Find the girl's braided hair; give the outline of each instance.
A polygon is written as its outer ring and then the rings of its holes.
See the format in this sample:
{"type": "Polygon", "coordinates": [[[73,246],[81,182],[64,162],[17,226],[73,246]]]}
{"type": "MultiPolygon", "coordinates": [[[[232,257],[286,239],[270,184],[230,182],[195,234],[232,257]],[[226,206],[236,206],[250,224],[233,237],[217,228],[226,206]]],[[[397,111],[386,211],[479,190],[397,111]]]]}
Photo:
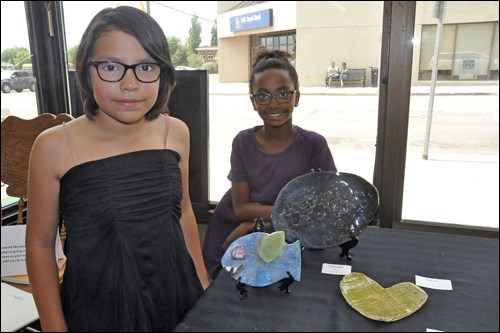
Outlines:
{"type": "Polygon", "coordinates": [[[295,85],[294,90],[299,90],[299,84],[298,75],[295,68],[290,62],[295,58],[289,53],[284,51],[276,50],[272,50],[262,49],[255,57],[252,66],[252,71],[250,76],[249,85],[249,90],[251,95],[253,93],[252,88],[255,82],[255,76],[267,70],[272,69],[276,69],[283,70],[289,73],[290,77],[295,85]]]}

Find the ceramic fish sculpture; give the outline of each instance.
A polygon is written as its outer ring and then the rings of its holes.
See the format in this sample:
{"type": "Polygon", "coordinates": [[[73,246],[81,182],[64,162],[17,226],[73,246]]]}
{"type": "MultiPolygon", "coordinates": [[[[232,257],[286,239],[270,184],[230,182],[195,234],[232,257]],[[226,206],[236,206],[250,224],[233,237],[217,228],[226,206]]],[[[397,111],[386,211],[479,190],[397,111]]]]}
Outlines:
{"type": "Polygon", "coordinates": [[[269,234],[262,232],[254,232],[239,238],[230,245],[221,259],[222,268],[234,279],[242,283],[255,287],[264,287],[285,279],[293,277],[295,281],[299,282],[301,277],[301,252],[300,243],[297,241],[291,244],[286,244],[283,230],[269,234]]]}

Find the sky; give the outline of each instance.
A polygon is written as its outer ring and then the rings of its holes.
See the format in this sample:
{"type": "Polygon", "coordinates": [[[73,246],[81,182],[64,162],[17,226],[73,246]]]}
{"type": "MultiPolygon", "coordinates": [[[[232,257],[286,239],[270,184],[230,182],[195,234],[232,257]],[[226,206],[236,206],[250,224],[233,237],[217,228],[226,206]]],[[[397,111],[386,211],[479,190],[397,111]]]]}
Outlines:
{"type": "MultiPolygon", "coordinates": [[[[197,15],[202,28],[201,36],[202,40],[201,46],[210,45],[211,32],[217,13],[217,1],[150,1],[150,14],[160,25],[167,36],[173,35],[185,42],[188,38],[192,15],[197,15]]],[[[140,8],[140,1],[63,1],[65,17],[67,48],[78,45],[85,29],[92,18],[100,9],[120,5],[128,5],[140,8]]],[[[1,1],[1,51],[17,46],[29,48],[29,43],[25,18],[24,1],[1,1]]]]}

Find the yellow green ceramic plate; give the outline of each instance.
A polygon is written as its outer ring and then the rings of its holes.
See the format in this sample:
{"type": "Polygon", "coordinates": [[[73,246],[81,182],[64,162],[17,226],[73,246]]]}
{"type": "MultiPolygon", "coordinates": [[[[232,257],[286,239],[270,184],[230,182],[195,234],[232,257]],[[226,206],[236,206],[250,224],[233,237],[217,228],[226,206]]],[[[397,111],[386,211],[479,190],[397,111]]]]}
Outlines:
{"type": "Polygon", "coordinates": [[[383,288],[375,281],[361,273],[354,272],[345,276],[340,283],[340,289],[348,304],[364,316],[374,320],[389,322],[397,321],[410,315],[420,309],[427,300],[428,296],[425,291],[413,283],[405,282],[400,283],[388,288],[383,288]]]}

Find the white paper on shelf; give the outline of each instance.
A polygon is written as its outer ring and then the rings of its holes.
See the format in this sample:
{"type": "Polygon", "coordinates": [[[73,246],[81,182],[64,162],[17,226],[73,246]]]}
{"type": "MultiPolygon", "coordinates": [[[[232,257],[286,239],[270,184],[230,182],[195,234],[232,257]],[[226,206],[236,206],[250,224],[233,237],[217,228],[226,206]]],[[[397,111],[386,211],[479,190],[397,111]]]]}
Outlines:
{"type": "MultiPolygon", "coordinates": [[[[3,277],[22,275],[27,274],[26,267],[25,242],[26,232],[26,225],[5,226],[2,226],[1,239],[2,256],[1,271],[2,280],[8,280],[3,277]]],[[[60,240],[59,233],[57,233],[55,246],[56,256],[57,259],[64,259],[65,257],[60,240]]],[[[23,283],[22,281],[12,281],[10,282],[23,283]]]]}
{"type": "Polygon", "coordinates": [[[35,321],[39,318],[32,294],[19,289],[2,282],[1,285],[1,332],[15,331],[24,327],[35,321]]]}

